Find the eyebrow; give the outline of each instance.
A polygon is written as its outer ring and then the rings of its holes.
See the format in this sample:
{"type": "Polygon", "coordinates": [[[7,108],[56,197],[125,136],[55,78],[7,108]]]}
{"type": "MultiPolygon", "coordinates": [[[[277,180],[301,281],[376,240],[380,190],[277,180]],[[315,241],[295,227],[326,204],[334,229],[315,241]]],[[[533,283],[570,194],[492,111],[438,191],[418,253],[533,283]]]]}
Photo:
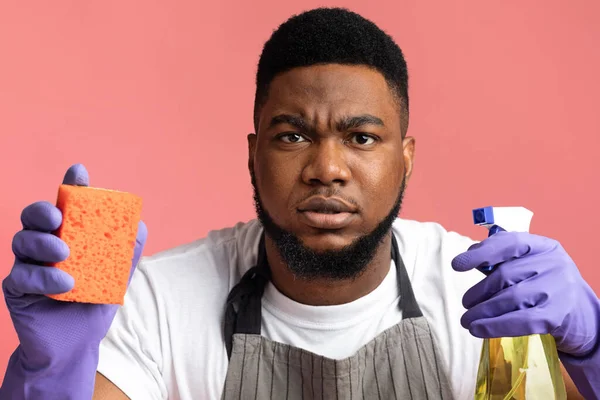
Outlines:
{"type": "Polygon", "coordinates": [[[308,125],[306,121],[302,117],[294,115],[286,114],[279,114],[281,115],[274,116],[271,120],[269,127],[272,128],[278,125],[283,124],[287,124],[295,127],[301,130],[308,130],[308,125]]]}
{"type": "MultiPolygon", "coordinates": [[[[362,127],[366,125],[370,125],[385,126],[381,118],[368,114],[365,114],[357,116],[345,117],[336,123],[336,127],[338,131],[345,131],[362,127]]],[[[308,131],[310,127],[306,120],[300,116],[288,114],[280,114],[272,118],[269,127],[271,128],[280,124],[287,124],[295,127],[301,130],[308,131]]]]}
{"type": "Polygon", "coordinates": [[[337,123],[337,129],[340,131],[347,131],[347,130],[360,128],[366,125],[370,125],[385,126],[382,120],[379,118],[369,114],[364,114],[358,116],[346,117],[341,120],[337,123]]]}

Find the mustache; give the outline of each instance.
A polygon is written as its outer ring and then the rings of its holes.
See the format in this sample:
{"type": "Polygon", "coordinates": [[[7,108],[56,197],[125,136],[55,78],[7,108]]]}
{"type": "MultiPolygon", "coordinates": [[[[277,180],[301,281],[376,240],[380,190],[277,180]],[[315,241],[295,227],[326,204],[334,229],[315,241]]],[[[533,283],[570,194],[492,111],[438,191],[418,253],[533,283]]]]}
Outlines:
{"type": "Polygon", "coordinates": [[[349,197],[345,196],[339,188],[335,187],[319,187],[311,190],[297,202],[296,207],[309,199],[309,198],[319,196],[319,197],[330,198],[334,197],[338,198],[355,207],[358,212],[362,212],[362,208],[357,201],[349,197]]]}

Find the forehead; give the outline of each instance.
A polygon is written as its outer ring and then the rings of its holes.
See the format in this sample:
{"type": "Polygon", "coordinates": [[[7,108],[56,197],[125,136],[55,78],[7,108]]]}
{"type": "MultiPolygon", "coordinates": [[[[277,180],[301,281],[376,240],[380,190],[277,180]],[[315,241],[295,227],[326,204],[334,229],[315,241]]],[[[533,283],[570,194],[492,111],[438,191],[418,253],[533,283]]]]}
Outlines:
{"type": "Polygon", "coordinates": [[[261,111],[261,125],[264,119],[279,113],[290,113],[299,114],[309,119],[330,119],[354,114],[358,115],[367,113],[381,118],[388,126],[387,120],[397,120],[399,126],[399,108],[398,101],[381,73],[369,67],[349,65],[327,64],[295,68],[279,75],[271,82],[267,99],[261,111]]]}

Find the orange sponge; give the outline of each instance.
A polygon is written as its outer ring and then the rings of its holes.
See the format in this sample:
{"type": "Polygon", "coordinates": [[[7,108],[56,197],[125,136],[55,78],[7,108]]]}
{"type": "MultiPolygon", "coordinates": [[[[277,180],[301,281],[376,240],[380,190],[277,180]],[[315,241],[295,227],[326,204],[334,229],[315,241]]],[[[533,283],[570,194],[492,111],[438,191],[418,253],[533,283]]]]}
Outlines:
{"type": "Polygon", "coordinates": [[[62,224],[56,233],[70,248],[70,255],[66,260],[52,265],[72,275],[76,283],[72,290],[66,293],[48,296],[57,300],[90,303],[113,304],[123,304],[125,294],[129,279],[138,226],[141,216],[142,201],[140,197],[128,193],[95,188],[67,185],[60,185],[58,194],[57,207],[62,211],[63,217],[62,224]]]}

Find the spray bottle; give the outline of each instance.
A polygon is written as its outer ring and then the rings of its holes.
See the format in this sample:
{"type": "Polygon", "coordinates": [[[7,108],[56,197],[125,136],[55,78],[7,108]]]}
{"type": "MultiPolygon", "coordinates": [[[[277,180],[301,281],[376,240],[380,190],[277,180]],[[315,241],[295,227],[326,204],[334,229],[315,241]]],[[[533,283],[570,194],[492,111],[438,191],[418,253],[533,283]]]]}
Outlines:
{"type": "MultiPolygon", "coordinates": [[[[566,400],[566,391],[560,368],[560,363],[554,338],[550,334],[542,335],[530,335],[532,336],[484,339],[480,360],[476,387],[475,400],[531,400],[536,399],[553,400],[566,400]]],[[[486,207],[473,210],[474,224],[487,227],[490,236],[500,231],[528,232],[533,213],[525,208],[521,207],[486,207]]],[[[478,269],[487,275],[493,272],[496,266],[486,266],[478,269]]]]}

